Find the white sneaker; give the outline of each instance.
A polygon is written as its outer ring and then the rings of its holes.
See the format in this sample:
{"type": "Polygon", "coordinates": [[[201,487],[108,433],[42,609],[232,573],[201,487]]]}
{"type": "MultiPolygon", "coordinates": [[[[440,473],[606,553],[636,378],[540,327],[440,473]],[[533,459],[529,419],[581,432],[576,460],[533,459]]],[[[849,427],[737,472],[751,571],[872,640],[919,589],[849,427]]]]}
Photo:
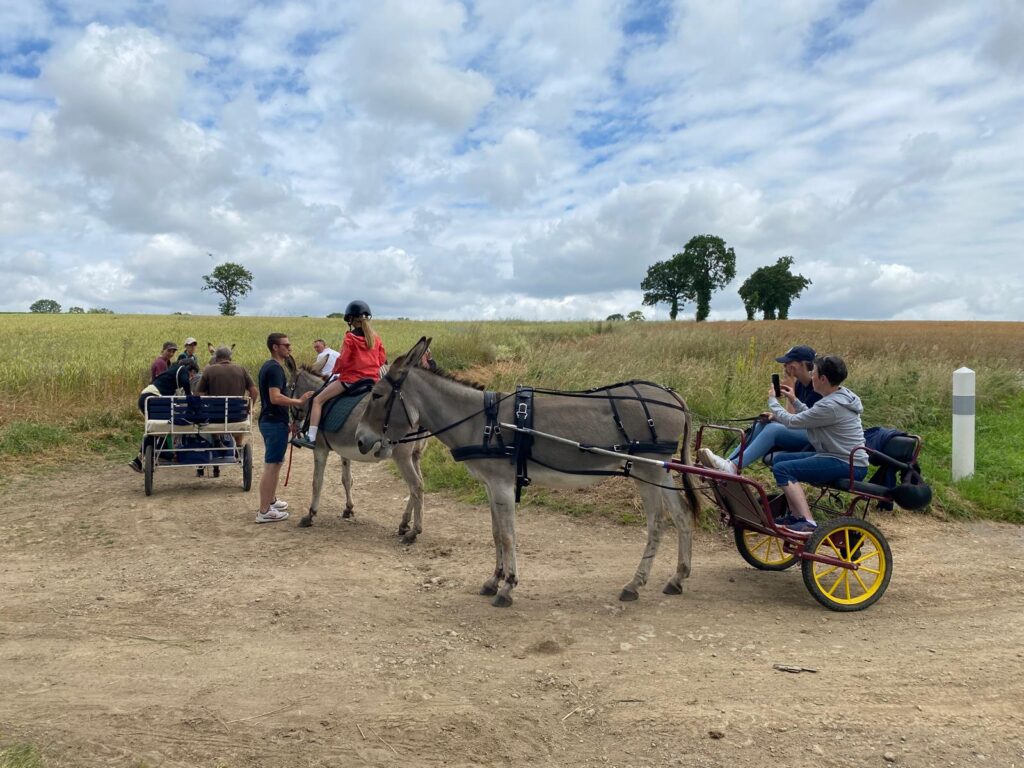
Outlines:
{"type": "Polygon", "coordinates": [[[722,472],[732,474],[738,474],[736,466],[731,462],[714,454],[710,449],[705,448],[701,448],[698,453],[701,462],[707,467],[722,472]]]}
{"type": "Polygon", "coordinates": [[[258,523],[264,523],[282,521],[289,517],[289,513],[285,510],[275,509],[272,505],[265,513],[257,512],[255,522],[258,523]]]}
{"type": "Polygon", "coordinates": [[[289,504],[286,500],[275,499],[273,503],[270,506],[275,509],[282,511],[288,509],[289,504]]]}

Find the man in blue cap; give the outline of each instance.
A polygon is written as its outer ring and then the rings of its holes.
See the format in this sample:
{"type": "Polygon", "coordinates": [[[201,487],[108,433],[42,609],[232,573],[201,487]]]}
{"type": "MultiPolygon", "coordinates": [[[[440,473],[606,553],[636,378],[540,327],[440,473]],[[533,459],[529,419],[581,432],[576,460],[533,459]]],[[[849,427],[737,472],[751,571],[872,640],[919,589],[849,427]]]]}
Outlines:
{"type": "MultiPolygon", "coordinates": [[[[764,412],[746,437],[741,466],[739,445],[735,448],[728,458],[720,457],[703,447],[700,452],[701,462],[710,468],[736,475],[742,467],[748,466],[775,450],[795,452],[812,450],[805,430],[788,428],[778,422],[769,419],[770,414],[764,412]]],[[[776,358],[777,362],[782,363],[785,376],[782,383],[791,386],[796,397],[809,407],[822,398],[811,386],[811,374],[815,357],[815,350],[808,346],[793,346],[781,356],[776,358]]],[[[790,413],[794,412],[793,406],[787,403],[786,408],[790,413]]]]}

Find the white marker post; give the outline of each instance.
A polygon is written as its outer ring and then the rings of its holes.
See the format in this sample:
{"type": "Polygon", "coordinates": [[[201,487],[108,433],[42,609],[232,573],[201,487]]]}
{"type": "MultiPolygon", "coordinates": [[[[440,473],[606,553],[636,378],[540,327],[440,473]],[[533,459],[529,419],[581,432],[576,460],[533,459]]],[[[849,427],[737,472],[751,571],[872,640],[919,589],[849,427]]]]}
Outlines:
{"type": "Polygon", "coordinates": [[[952,481],[956,481],[973,476],[975,461],[975,372],[969,368],[963,367],[953,372],[952,435],[952,481]]]}

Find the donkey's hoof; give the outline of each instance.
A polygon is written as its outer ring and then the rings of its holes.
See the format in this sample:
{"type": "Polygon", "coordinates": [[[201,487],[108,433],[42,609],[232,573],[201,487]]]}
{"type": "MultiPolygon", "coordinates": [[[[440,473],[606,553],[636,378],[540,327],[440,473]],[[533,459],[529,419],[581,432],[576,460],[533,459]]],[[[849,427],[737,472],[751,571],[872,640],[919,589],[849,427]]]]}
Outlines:
{"type": "Polygon", "coordinates": [[[398,536],[405,536],[409,532],[410,526],[404,524],[399,526],[398,531],[398,536]]]}
{"type": "Polygon", "coordinates": [[[498,594],[491,603],[493,606],[502,608],[511,606],[513,602],[512,598],[508,595],[498,594]]]}
{"type": "Polygon", "coordinates": [[[342,514],[342,519],[350,519],[354,518],[354,508],[346,508],[342,514]]]}
{"type": "Polygon", "coordinates": [[[313,519],[312,515],[308,515],[301,518],[299,522],[299,527],[311,527],[313,524],[313,519]]]}
{"type": "Polygon", "coordinates": [[[662,591],[665,595],[681,595],[683,591],[681,585],[677,584],[672,581],[668,581],[662,591]]]}
{"type": "Polygon", "coordinates": [[[624,588],[620,593],[619,600],[625,602],[638,600],[640,594],[636,591],[628,588],[624,588]]]}
{"type": "Polygon", "coordinates": [[[497,586],[489,583],[485,583],[480,589],[479,594],[485,596],[493,596],[497,594],[497,586]]]}
{"type": "Polygon", "coordinates": [[[410,531],[401,536],[401,542],[406,545],[410,545],[415,543],[417,539],[417,533],[414,531],[410,531]]]}

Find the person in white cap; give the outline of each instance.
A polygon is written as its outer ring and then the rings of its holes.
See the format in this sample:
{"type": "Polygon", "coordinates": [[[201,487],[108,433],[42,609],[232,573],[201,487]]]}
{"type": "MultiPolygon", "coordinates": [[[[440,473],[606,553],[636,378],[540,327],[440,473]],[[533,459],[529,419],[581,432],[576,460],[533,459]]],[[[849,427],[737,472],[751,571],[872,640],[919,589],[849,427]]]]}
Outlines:
{"type": "Polygon", "coordinates": [[[195,352],[197,347],[197,340],[193,337],[189,337],[185,339],[184,346],[184,351],[179,354],[178,359],[180,361],[191,359],[196,360],[195,352]]]}

